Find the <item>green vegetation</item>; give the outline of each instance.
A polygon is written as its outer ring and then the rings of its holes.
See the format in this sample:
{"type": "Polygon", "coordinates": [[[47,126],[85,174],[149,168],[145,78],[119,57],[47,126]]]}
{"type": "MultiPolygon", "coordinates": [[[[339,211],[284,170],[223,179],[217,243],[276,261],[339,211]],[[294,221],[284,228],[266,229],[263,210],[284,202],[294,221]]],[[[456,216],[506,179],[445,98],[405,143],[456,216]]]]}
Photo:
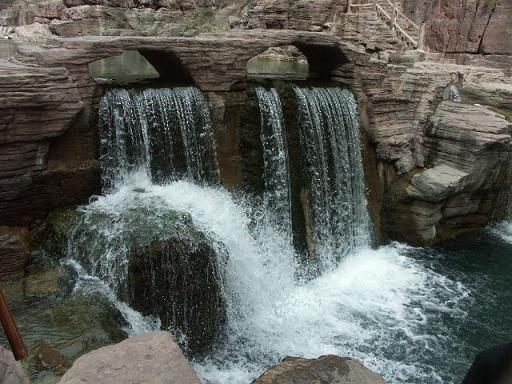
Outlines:
{"type": "Polygon", "coordinates": [[[485,0],[484,5],[485,7],[492,8],[494,9],[496,6],[500,4],[501,0],[485,0]]]}
{"type": "Polygon", "coordinates": [[[210,32],[221,31],[225,29],[225,26],[219,24],[215,17],[215,12],[214,8],[208,7],[206,8],[199,8],[188,20],[184,20],[180,30],[181,34],[189,35],[194,34],[205,32],[210,32]]]}

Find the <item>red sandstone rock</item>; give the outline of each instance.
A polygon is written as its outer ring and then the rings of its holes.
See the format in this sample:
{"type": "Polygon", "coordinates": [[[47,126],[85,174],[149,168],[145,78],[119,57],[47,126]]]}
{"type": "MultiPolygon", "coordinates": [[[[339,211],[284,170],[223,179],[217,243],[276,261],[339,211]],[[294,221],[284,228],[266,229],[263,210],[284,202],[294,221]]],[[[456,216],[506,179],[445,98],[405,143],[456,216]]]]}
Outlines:
{"type": "Polygon", "coordinates": [[[448,0],[435,0],[431,1],[417,0],[413,1],[403,0],[404,11],[419,24],[425,23],[425,44],[428,49],[438,52],[457,53],[472,53],[489,54],[512,55],[512,39],[505,38],[512,35],[512,0],[491,1],[487,0],[466,0],[459,2],[448,0]]]}
{"type": "Polygon", "coordinates": [[[77,359],[73,365],[62,377],[60,384],[122,384],[126,383],[183,384],[199,384],[200,380],[169,332],[162,331],[136,335],[116,345],[104,347],[89,353],[77,359]]]}
{"type": "Polygon", "coordinates": [[[30,384],[30,381],[25,374],[22,367],[21,363],[16,361],[13,356],[12,352],[0,346],[0,382],[6,384],[30,384]]]}
{"type": "Polygon", "coordinates": [[[312,383],[333,384],[337,383],[354,384],[386,384],[386,381],[378,374],[365,367],[362,363],[354,359],[332,355],[328,355],[313,359],[308,359],[296,357],[287,357],[279,364],[271,368],[258,378],[254,380],[251,384],[308,384],[312,383]]]}

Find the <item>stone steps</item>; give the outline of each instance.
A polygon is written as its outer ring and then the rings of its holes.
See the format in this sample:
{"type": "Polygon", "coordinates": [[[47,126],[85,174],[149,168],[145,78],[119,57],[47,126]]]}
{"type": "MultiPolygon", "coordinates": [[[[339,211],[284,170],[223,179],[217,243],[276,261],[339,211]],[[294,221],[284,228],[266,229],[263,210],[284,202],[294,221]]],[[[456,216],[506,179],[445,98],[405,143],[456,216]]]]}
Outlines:
{"type": "MultiPolygon", "coordinates": [[[[351,4],[357,6],[352,8],[352,11],[360,15],[368,15],[373,13],[377,13],[373,6],[373,2],[368,0],[354,0],[351,4]],[[357,5],[369,5],[369,7],[361,6],[357,5]]],[[[419,40],[419,31],[408,23],[407,21],[403,22],[400,22],[400,16],[397,21],[398,24],[402,30],[414,40],[415,44],[414,49],[417,45],[419,40]]],[[[388,15],[392,17],[393,11],[393,6],[386,0],[379,0],[377,3],[388,15]]],[[[402,41],[403,39],[403,44],[409,45],[409,47],[412,43],[408,41],[399,31],[398,36],[402,41]]],[[[391,23],[382,16],[382,21],[384,23],[391,29],[391,23]]],[[[396,5],[396,9],[401,12],[402,10],[401,3],[400,5],[397,1],[396,5]]],[[[380,19],[381,16],[377,15],[380,19]]]]}

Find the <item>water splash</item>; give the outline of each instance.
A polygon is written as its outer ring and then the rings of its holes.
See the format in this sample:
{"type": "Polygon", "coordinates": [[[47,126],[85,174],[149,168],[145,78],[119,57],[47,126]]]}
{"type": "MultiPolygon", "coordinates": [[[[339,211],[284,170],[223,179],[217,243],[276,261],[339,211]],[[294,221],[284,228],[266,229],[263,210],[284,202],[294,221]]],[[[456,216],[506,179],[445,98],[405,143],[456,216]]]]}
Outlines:
{"type": "Polygon", "coordinates": [[[75,260],[70,259],[65,261],[77,274],[77,282],[73,291],[82,293],[86,295],[100,295],[108,300],[121,314],[130,327],[123,330],[129,335],[154,331],[160,329],[161,325],[160,320],[152,316],[143,316],[138,312],[134,310],[127,304],[119,299],[114,291],[110,287],[97,277],[87,274],[81,264],[75,260]]]}
{"type": "Polygon", "coordinates": [[[325,270],[335,268],[340,259],[360,248],[370,245],[371,229],[365,193],[365,183],[360,140],[360,126],[356,102],[350,91],[338,88],[304,88],[294,87],[299,106],[300,137],[303,153],[307,166],[306,179],[310,181],[310,188],[313,219],[313,229],[316,252],[325,270]]]}
{"type": "Polygon", "coordinates": [[[256,86],[256,91],[261,117],[261,139],[263,148],[265,189],[263,199],[263,208],[270,225],[280,229],[291,241],[292,237],[292,226],[288,153],[283,114],[280,98],[275,88],[268,90],[260,86],[256,86]]]}

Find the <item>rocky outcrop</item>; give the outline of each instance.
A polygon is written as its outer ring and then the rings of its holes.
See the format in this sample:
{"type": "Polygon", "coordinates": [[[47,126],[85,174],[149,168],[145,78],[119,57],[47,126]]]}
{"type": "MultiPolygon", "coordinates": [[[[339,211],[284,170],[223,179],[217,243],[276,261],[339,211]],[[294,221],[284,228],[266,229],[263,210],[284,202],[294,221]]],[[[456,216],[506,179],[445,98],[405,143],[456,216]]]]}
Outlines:
{"type": "Polygon", "coordinates": [[[466,0],[459,2],[441,0],[429,1],[418,0],[414,1],[407,0],[402,2],[405,13],[419,24],[425,23],[425,47],[433,51],[453,54],[464,53],[470,53],[508,55],[512,55],[512,40],[500,37],[512,34],[512,0],[466,0]]]}
{"type": "Polygon", "coordinates": [[[133,249],[130,256],[128,271],[128,301],[132,307],[145,315],[155,315],[160,319],[163,329],[173,328],[181,330],[186,337],[186,348],[191,352],[197,352],[205,349],[219,336],[224,324],[224,297],[220,281],[220,272],[216,262],[224,257],[217,254],[210,244],[203,240],[198,239],[191,241],[185,238],[180,238],[176,232],[174,238],[162,241],[154,241],[147,246],[133,249]]]}
{"type": "Polygon", "coordinates": [[[405,50],[406,47],[398,37],[396,33],[384,22],[373,9],[371,12],[364,12],[339,14],[336,23],[332,23],[333,33],[343,41],[347,41],[352,43],[370,53],[381,53],[381,58],[385,58],[385,55],[389,55],[389,51],[398,51],[405,50]]]}
{"type": "Polygon", "coordinates": [[[327,355],[316,359],[308,359],[296,357],[287,357],[280,363],[266,372],[261,376],[253,381],[252,384],[308,384],[312,383],[327,384],[343,383],[352,384],[386,384],[382,376],[370,370],[357,360],[348,358],[331,355],[327,355]]]}
{"type": "Polygon", "coordinates": [[[7,384],[30,384],[30,381],[24,372],[21,363],[16,361],[13,356],[12,352],[0,346],[0,382],[7,384]]]}
{"type": "Polygon", "coordinates": [[[425,149],[425,170],[417,170],[402,178],[397,179],[391,183],[389,198],[385,207],[388,229],[395,238],[403,239],[416,244],[423,244],[454,237],[460,234],[477,230],[504,212],[497,211],[497,207],[503,207],[505,203],[504,188],[510,180],[510,171],[512,132],[512,124],[502,116],[484,107],[452,102],[444,101],[439,106],[427,125],[423,145],[425,149]]]}
{"type": "Polygon", "coordinates": [[[220,336],[225,320],[225,304],[221,281],[228,255],[223,246],[198,229],[189,215],[149,202],[142,203],[136,198],[127,198],[125,204],[114,212],[90,205],[84,210],[62,210],[51,213],[46,222],[33,230],[33,256],[58,264],[67,255],[79,262],[85,270],[104,281],[108,281],[118,297],[143,315],[158,318],[162,329],[173,329],[181,332],[180,342],[187,352],[194,353],[201,352],[220,336]]]}
{"type": "Polygon", "coordinates": [[[91,383],[91,384],[102,383],[106,384],[143,383],[194,384],[199,384],[200,380],[182,353],[171,334],[167,332],[153,332],[134,336],[118,344],[101,348],[79,358],[61,379],[60,384],[91,383]]]}
{"type": "Polygon", "coordinates": [[[24,26],[36,23],[45,25],[53,34],[64,37],[72,37],[90,35],[129,36],[133,35],[146,36],[192,36],[202,32],[223,31],[241,25],[243,10],[247,4],[242,1],[219,2],[207,0],[191,1],[187,0],[171,1],[104,0],[16,0],[0,19],[0,25],[24,26]]]}

